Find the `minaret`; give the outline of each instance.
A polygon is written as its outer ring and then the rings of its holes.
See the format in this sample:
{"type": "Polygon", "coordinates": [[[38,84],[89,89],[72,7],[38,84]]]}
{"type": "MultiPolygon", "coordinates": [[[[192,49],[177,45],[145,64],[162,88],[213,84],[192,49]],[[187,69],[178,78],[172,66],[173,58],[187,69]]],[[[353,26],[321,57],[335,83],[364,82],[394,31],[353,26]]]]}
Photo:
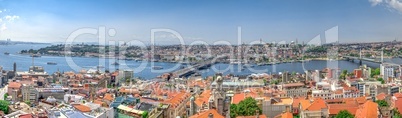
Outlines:
{"type": "Polygon", "coordinates": [[[190,111],[189,116],[190,116],[194,115],[195,111],[195,99],[193,95],[190,99],[190,111]]]}
{"type": "Polygon", "coordinates": [[[35,71],[34,60],[34,55],[32,55],[32,73],[36,72],[35,71]]]}
{"type": "Polygon", "coordinates": [[[383,63],[383,50],[382,48],[381,55],[381,63],[383,63]]]}
{"type": "Polygon", "coordinates": [[[16,70],[17,66],[15,61],[13,64],[13,70],[15,74],[16,72],[16,70]]]}

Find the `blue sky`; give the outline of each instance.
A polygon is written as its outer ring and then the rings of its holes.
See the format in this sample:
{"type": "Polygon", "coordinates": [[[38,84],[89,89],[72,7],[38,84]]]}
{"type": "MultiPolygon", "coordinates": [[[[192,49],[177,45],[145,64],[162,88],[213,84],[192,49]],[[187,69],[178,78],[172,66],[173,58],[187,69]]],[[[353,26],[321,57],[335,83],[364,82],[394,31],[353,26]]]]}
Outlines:
{"type": "MultiPolygon", "coordinates": [[[[151,29],[162,28],[169,28],[181,34],[186,42],[190,42],[199,40],[208,42],[225,41],[236,43],[238,26],[242,28],[242,42],[249,42],[261,39],[266,42],[292,41],[296,39],[300,41],[308,41],[320,34],[323,39],[325,31],[338,25],[339,42],[389,41],[398,38],[402,42],[402,3],[398,0],[283,0],[218,0],[156,0],[152,1],[138,0],[121,0],[117,1],[109,0],[20,0],[1,0],[0,4],[1,16],[0,29],[0,40],[8,38],[12,40],[46,42],[63,42],[73,32],[81,28],[97,28],[104,25],[108,29],[113,28],[116,32],[115,37],[106,37],[110,40],[138,40],[144,42],[150,42],[151,29]]],[[[171,35],[167,33],[157,33],[157,43],[162,44],[178,43],[178,41],[170,39],[171,35]]],[[[92,42],[97,40],[95,35],[82,35],[76,39],[82,42],[92,42]]]]}

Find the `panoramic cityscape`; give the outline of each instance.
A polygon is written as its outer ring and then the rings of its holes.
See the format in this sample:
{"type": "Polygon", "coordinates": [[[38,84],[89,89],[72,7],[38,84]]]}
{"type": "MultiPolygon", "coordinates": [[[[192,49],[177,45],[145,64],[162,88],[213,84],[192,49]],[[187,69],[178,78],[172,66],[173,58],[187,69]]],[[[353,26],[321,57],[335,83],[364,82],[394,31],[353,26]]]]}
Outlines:
{"type": "Polygon", "coordinates": [[[5,118],[402,118],[402,0],[341,0],[337,1],[323,0],[298,1],[282,0],[231,1],[193,0],[151,0],[147,1],[131,0],[112,1],[102,0],[37,0],[0,0],[0,117],[5,118]]]}

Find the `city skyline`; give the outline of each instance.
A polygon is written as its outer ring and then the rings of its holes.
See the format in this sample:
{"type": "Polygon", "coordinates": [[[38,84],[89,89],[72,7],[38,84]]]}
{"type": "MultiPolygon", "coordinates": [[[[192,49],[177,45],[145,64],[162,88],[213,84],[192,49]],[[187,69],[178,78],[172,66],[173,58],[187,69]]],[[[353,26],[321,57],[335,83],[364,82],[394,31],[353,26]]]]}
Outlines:
{"type": "MultiPolygon", "coordinates": [[[[64,42],[71,33],[81,28],[97,28],[103,26],[107,29],[114,29],[117,34],[113,37],[105,37],[109,40],[138,40],[146,43],[150,41],[151,29],[164,28],[176,31],[183,37],[185,42],[202,41],[209,43],[224,40],[236,45],[238,27],[242,28],[242,41],[246,43],[262,39],[266,42],[293,41],[297,39],[301,42],[310,40],[319,35],[324,39],[325,31],[337,26],[339,30],[339,42],[343,43],[362,42],[370,42],[400,40],[402,28],[402,3],[397,0],[372,0],[350,1],[312,1],[308,2],[296,1],[211,1],[121,1],[117,2],[113,1],[96,2],[92,1],[17,1],[4,0],[1,2],[0,39],[11,39],[15,41],[58,42],[64,42]]],[[[157,44],[175,44],[179,43],[171,34],[162,34],[155,35],[157,44]]],[[[84,35],[77,38],[77,42],[96,42],[96,35],[84,35]]]]}

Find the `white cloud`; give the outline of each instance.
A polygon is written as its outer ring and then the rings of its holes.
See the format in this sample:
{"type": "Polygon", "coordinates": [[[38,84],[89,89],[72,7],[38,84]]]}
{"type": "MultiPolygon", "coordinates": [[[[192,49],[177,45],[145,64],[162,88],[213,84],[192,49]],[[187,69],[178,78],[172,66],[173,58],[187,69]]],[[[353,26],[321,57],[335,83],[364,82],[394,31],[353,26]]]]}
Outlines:
{"type": "Polygon", "coordinates": [[[400,0],[369,0],[369,2],[373,5],[371,6],[375,6],[378,5],[383,4],[387,7],[393,9],[391,10],[395,10],[401,13],[402,13],[402,1],[400,0]]]}
{"type": "Polygon", "coordinates": [[[402,4],[400,0],[386,0],[389,6],[399,11],[400,12],[402,12],[402,4]]]}
{"type": "Polygon", "coordinates": [[[7,29],[6,24],[4,22],[0,27],[0,32],[2,32],[7,29]]]}
{"type": "Polygon", "coordinates": [[[384,1],[380,0],[369,0],[369,2],[373,5],[371,6],[375,6],[384,1]]]}
{"type": "Polygon", "coordinates": [[[5,18],[6,20],[11,22],[15,20],[19,19],[19,16],[14,15],[12,16],[9,15],[5,16],[5,18]]]}

